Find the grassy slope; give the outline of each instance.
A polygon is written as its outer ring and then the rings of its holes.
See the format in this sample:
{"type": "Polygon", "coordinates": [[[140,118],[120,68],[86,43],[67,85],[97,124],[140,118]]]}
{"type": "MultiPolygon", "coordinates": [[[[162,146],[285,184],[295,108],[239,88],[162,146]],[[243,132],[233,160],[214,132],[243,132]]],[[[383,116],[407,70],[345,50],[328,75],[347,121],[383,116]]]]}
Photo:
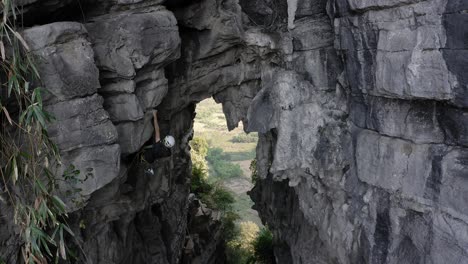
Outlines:
{"type": "Polygon", "coordinates": [[[197,114],[195,120],[194,129],[196,137],[204,137],[208,142],[210,148],[222,148],[224,152],[229,154],[229,160],[240,165],[244,175],[239,178],[224,180],[220,180],[210,167],[210,181],[215,182],[219,182],[232,191],[236,199],[234,207],[237,212],[241,217],[241,221],[251,221],[261,225],[261,222],[256,212],[250,208],[254,204],[246,193],[252,186],[250,178],[250,173],[249,166],[250,162],[255,156],[255,152],[256,142],[242,143],[235,143],[231,140],[236,136],[244,134],[241,122],[238,127],[232,131],[228,131],[225,118],[220,104],[216,104],[214,100],[210,98],[199,103],[196,110],[197,114]]]}

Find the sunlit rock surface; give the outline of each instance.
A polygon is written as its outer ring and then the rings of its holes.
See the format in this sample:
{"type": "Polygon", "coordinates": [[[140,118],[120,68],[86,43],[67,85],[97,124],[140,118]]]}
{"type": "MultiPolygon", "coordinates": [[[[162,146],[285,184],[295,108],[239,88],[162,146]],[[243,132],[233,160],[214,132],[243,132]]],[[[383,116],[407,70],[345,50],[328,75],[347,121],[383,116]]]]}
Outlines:
{"type": "MultiPolygon", "coordinates": [[[[199,213],[203,205],[197,204],[189,189],[191,170],[188,141],[192,138],[195,103],[212,96],[223,106],[229,129],[235,128],[241,120],[247,132],[259,131],[257,154],[259,180],[251,194],[262,219],[273,231],[276,243],[275,256],[279,263],[468,263],[468,78],[466,74],[468,67],[468,0],[254,0],[200,0],[196,1],[124,0],[83,1],[79,7],[73,1],[22,0],[25,25],[23,36],[39,59],[38,64],[44,86],[50,93],[45,96],[46,108],[58,119],[48,127],[50,135],[61,151],[65,164],[73,164],[89,178],[78,186],[62,186],[63,190],[80,187],[81,203],[70,204],[70,222],[82,251],[78,263],[224,263],[216,213],[199,213]],[[173,134],[177,140],[172,156],[147,165],[140,157],[142,147],[151,139],[153,132],[151,109],[158,108],[162,135],[173,134]],[[212,241],[203,232],[212,228],[212,241]]],[[[0,255],[8,263],[17,263],[20,243],[8,209],[0,219],[0,255]]]]}

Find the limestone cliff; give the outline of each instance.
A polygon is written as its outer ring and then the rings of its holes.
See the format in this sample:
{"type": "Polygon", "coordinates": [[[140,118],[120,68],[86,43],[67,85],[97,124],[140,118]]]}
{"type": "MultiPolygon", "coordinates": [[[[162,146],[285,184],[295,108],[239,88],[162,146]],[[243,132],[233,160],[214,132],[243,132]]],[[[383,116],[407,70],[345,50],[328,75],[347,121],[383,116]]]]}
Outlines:
{"type": "MultiPolygon", "coordinates": [[[[57,120],[49,125],[49,134],[59,147],[65,164],[74,164],[89,179],[77,186],[62,185],[61,190],[80,188],[80,204],[69,201],[70,219],[80,250],[78,263],[191,263],[184,251],[196,233],[211,227],[218,238],[215,219],[197,225],[194,216],[206,218],[193,208],[189,187],[191,171],[189,146],[196,103],[211,96],[222,105],[230,130],[242,121],[246,130],[259,132],[257,163],[260,178],[251,194],[263,221],[272,228],[277,244],[275,255],[278,263],[468,263],[468,111],[468,55],[467,0],[166,0],[122,0],[78,1],[25,0],[16,2],[21,6],[25,28],[22,34],[37,56],[42,81],[49,93],[44,103],[57,120]],[[151,108],[158,108],[162,133],[174,135],[177,141],[171,157],[148,164],[141,161],[138,153],[153,134],[151,108]]],[[[0,256],[8,263],[18,263],[21,241],[9,217],[0,217],[0,256]]],[[[192,256],[193,263],[219,263],[223,261],[216,238],[211,245],[205,235],[201,240],[197,256],[192,256]]],[[[8,215],[8,205],[0,203],[2,214],[8,215]]]]}

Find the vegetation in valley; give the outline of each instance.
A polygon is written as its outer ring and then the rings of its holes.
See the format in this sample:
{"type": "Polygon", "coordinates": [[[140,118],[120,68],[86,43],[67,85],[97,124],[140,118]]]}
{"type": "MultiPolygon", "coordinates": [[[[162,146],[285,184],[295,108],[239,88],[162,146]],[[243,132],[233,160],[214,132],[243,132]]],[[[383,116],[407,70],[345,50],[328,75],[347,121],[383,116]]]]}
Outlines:
{"type": "Polygon", "coordinates": [[[257,140],[257,134],[245,134],[240,127],[228,133],[225,118],[220,106],[211,99],[201,102],[197,107],[197,115],[195,121],[195,138],[191,141],[192,165],[192,172],[191,189],[208,207],[220,210],[223,214],[222,221],[228,263],[233,264],[263,263],[270,264],[273,254],[271,250],[273,243],[271,234],[266,227],[262,226],[258,217],[251,208],[253,203],[246,192],[252,185],[251,176],[256,177],[255,149],[257,140]],[[270,254],[269,259],[266,254],[270,254]]]}
{"type": "MultiPolygon", "coordinates": [[[[251,160],[255,158],[255,152],[257,137],[256,133],[247,134],[243,131],[242,124],[237,128],[232,131],[228,131],[225,118],[220,104],[216,104],[213,99],[207,99],[197,105],[197,113],[194,125],[195,136],[191,143],[202,141],[206,143],[206,147],[207,173],[208,175],[206,181],[213,183],[217,186],[224,186],[233,194],[235,201],[232,206],[234,211],[240,217],[239,221],[251,221],[261,225],[260,220],[256,214],[251,208],[253,204],[250,198],[245,192],[251,188],[250,179],[250,172],[249,167],[251,160]],[[243,140],[246,136],[249,140],[243,140]]],[[[195,161],[192,154],[192,162],[195,161]]]]}
{"type": "MultiPolygon", "coordinates": [[[[226,245],[226,253],[228,264],[253,264],[257,263],[270,264],[274,263],[273,248],[273,237],[270,231],[265,227],[260,228],[257,224],[251,221],[241,221],[238,212],[240,208],[236,209],[235,204],[239,203],[231,192],[225,187],[221,186],[219,182],[209,182],[208,165],[208,151],[208,144],[205,139],[196,137],[191,143],[192,165],[191,191],[197,195],[201,201],[210,208],[218,210],[223,213],[221,218],[223,229],[223,235],[226,245]]],[[[247,204],[242,206],[249,206],[247,204]]]]}
{"type": "Polygon", "coordinates": [[[239,177],[243,176],[243,172],[239,164],[237,164],[230,162],[229,155],[226,155],[221,148],[211,148],[208,150],[208,154],[206,158],[211,166],[212,166],[213,170],[219,179],[225,179],[239,177]]]}
{"type": "Polygon", "coordinates": [[[231,142],[236,143],[256,143],[258,140],[258,136],[254,133],[250,133],[252,134],[239,134],[232,137],[231,142]]]}
{"type": "Polygon", "coordinates": [[[235,239],[230,240],[227,244],[227,258],[229,264],[272,264],[276,263],[274,258],[273,247],[274,246],[272,234],[267,227],[259,228],[255,223],[249,222],[242,222],[239,226],[238,234],[235,239]]]}
{"type": "Polygon", "coordinates": [[[252,244],[253,244],[254,257],[257,263],[267,264],[271,264],[275,263],[273,248],[273,235],[270,230],[266,227],[264,227],[259,231],[252,244]]]}
{"type": "Polygon", "coordinates": [[[219,210],[225,213],[232,211],[232,205],[235,201],[233,195],[224,187],[219,184],[208,181],[209,174],[208,173],[208,163],[206,159],[208,151],[208,145],[205,139],[201,138],[194,138],[191,143],[192,168],[191,191],[197,195],[203,203],[204,203],[210,208],[219,210]]]}
{"type": "Polygon", "coordinates": [[[227,248],[226,252],[227,258],[230,264],[239,264],[254,263],[254,248],[253,244],[259,231],[259,227],[255,223],[248,221],[244,222],[239,223],[238,235],[227,243],[227,248]]]}

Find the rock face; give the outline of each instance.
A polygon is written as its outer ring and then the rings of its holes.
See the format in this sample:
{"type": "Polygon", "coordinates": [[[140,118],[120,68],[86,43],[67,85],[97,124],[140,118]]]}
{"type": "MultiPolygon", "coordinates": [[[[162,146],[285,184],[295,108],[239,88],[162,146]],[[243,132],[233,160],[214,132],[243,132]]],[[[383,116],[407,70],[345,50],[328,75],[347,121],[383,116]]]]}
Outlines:
{"type": "Polygon", "coordinates": [[[202,264],[210,264],[225,263],[226,261],[225,252],[225,242],[223,238],[224,233],[222,229],[221,213],[206,207],[201,201],[196,198],[194,194],[189,195],[189,204],[187,225],[190,232],[187,236],[181,263],[202,264]]]}
{"type": "MultiPolygon", "coordinates": [[[[453,31],[467,16],[462,14],[468,5],[466,1],[343,1],[328,1],[326,8],[332,29],[308,27],[307,41],[293,39],[293,58],[300,58],[301,62],[292,67],[312,85],[308,90],[319,103],[311,102],[303,107],[310,110],[292,113],[296,118],[288,117],[282,110],[274,109],[290,100],[288,96],[274,92],[265,97],[277,102],[268,104],[259,99],[262,110],[250,109],[252,116],[262,116],[261,112],[273,112],[269,120],[259,124],[260,129],[269,130],[267,137],[261,141],[257,153],[258,163],[268,168],[260,170],[262,179],[251,194],[257,203],[256,208],[286,246],[280,247],[276,252],[278,260],[302,263],[468,263],[468,249],[466,202],[466,172],[463,115],[465,104],[466,80],[457,72],[468,67],[465,58],[466,38],[453,31]],[[304,58],[311,55],[310,51],[301,51],[306,46],[322,45],[318,50],[328,50],[327,56],[304,58]],[[323,97],[320,83],[334,81],[337,87],[329,97],[323,97]],[[333,43],[326,47],[312,36],[326,36],[334,32],[333,43]],[[287,197],[277,189],[287,189],[286,183],[292,186],[287,197]],[[323,61],[328,67],[308,67],[323,61]],[[283,188],[271,179],[284,179],[283,188]],[[301,232],[308,232],[309,236],[301,237],[301,232]],[[274,111],[281,111],[278,118],[274,111]]],[[[288,88],[280,88],[282,76],[276,74],[276,88],[289,94],[298,94],[289,105],[282,105],[290,112],[299,110],[295,103],[308,97],[294,84],[297,92],[290,92],[294,78],[288,78],[288,88]]],[[[301,29],[300,24],[315,20],[314,15],[301,16],[296,13],[296,26],[292,33],[301,29]]]]}
{"type": "MultiPolygon", "coordinates": [[[[189,141],[192,137],[196,103],[211,96],[223,106],[229,130],[242,121],[246,130],[260,132],[257,152],[258,180],[251,194],[262,219],[274,232],[276,243],[275,256],[279,263],[468,263],[468,78],[466,74],[468,67],[468,2],[464,0],[201,0],[195,1],[123,0],[81,1],[80,7],[73,1],[19,0],[27,28],[22,33],[36,56],[42,81],[49,93],[44,97],[46,107],[57,119],[49,125],[49,134],[62,153],[64,165],[74,164],[88,179],[75,186],[63,184],[61,191],[79,188],[79,204],[68,198],[71,225],[81,252],[78,263],[221,263],[225,261],[219,241],[221,235],[215,213],[207,213],[203,206],[195,205],[189,189],[191,172],[189,141]],[[162,135],[172,134],[177,142],[171,156],[149,164],[141,159],[142,147],[151,140],[153,129],[151,111],[157,107],[162,135]]],[[[7,209],[0,219],[0,260],[18,264],[20,242],[9,213],[7,209]]]]}
{"type": "Polygon", "coordinates": [[[70,164],[75,165],[82,173],[86,173],[89,179],[78,186],[72,186],[79,188],[85,203],[93,192],[99,190],[118,176],[120,161],[120,147],[116,142],[118,138],[117,130],[109,118],[109,114],[103,109],[103,98],[96,93],[100,87],[99,72],[93,59],[94,53],[90,43],[87,39],[87,31],[83,25],[73,22],[59,22],[31,28],[24,31],[25,40],[31,43],[31,48],[36,55],[41,58],[38,67],[42,81],[46,86],[48,92],[45,97],[46,111],[50,112],[57,119],[48,128],[51,139],[57,144],[64,159],[64,169],[70,164]]]}

